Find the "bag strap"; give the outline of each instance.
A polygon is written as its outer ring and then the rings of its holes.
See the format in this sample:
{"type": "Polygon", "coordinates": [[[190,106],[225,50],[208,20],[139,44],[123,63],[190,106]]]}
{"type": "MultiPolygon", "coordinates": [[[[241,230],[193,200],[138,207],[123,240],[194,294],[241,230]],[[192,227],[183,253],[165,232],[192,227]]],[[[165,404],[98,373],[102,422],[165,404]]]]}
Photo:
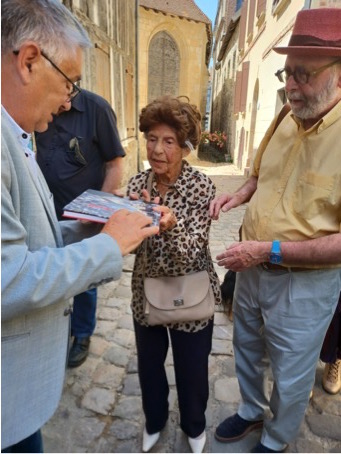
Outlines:
{"type": "Polygon", "coordinates": [[[275,132],[279,125],[287,114],[288,114],[291,109],[290,105],[291,104],[287,103],[285,104],[284,104],[280,111],[276,121],[274,129],[272,135],[275,132]]]}
{"type": "MultiPolygon", "coordinates": [[[[143,269],[143,274],[145,277],[145,270],[147,259],[147,252],[148,238],[146,238],[143,242],[142,246],[143,248],[143,262],[144,260],[143,269]]],[[[148,176],[147,183],[147,190],[151,197],[152,188],[152,184],[154,176],[154,175],[153,171],[151,171],[148,176]]]]}
{"type": "Polygon", "coordinates": [[[147,182],[147,189],[151,197],[152,188],[152,184],[154,176],[154,173],[151,171],[148,177],[147,182]]]}

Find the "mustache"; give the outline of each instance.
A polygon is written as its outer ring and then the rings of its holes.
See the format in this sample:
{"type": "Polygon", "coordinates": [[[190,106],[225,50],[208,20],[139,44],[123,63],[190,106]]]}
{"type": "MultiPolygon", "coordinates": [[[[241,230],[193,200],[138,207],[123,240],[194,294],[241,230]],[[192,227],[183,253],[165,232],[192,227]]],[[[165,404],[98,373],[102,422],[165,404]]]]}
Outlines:
{"type": "Polygon", "coordinates": [[[288,100],[291,101],[297,101],[295,100],[304,101],[305,99],[305,97],[301,95],[303,94],[297,93],[290,93],[292,94],[287,94],[288,100]]]}

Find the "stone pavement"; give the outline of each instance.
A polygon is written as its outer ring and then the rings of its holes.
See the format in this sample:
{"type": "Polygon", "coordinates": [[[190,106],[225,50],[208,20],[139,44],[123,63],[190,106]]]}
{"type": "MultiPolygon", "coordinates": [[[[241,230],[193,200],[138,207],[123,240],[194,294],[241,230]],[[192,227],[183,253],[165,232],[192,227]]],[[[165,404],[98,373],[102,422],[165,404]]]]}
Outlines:
{"type": "MultiPolygon", "coordinates": [[[[124,271],[120,280],[103,286],[99,290],[97,331],[93,334],[88,360],[79,368],[67,370],[64,391],[60,404],[54,416],[43,429],[45,452],[71,453],[76,452],[110,453],[141,452],[141,442],[144,423],[138,379],[133,327],[130,306],[130,287],[133,256],[127,256],[125,260],[124,271]]],[[[240,395],[234,368],[232,344],[232,324],[223,312],[217,311],[215,318],[212,353],[210,359],[210,395],[207,411],[207,439],[205,453],[249,452],[259,439],[260,431],[253,432],[240,442],[227,444],[217,442],[214,438],[214,430],[219,422],[237,410],[240,395]]],[[[317,369],[313,394],[297,439],[288,447],[287,452],[341,452],[341,393],[333,397],[322,391],[321,382],[323,367],[321,362],[317,369]]],[[[168,422],[152,452],[189,452],[188,443],[178,424],[178,410],[171,351],[166,361],[170,390],[170,414],[168,422]]],[[[227,246],[238,239],[238,231],[245,207],[240,207],[222,216],[212,223],[210,246],[213,258],[227,246]]],[[[232,192],[243,184],[244,178],[233,165],[218,165],[204,166],[199,162],[197,166],[211,176],[217,187],[217,193],[232,192]]],[[[216,268],[221,280],[226,270],[216,268]]]]}

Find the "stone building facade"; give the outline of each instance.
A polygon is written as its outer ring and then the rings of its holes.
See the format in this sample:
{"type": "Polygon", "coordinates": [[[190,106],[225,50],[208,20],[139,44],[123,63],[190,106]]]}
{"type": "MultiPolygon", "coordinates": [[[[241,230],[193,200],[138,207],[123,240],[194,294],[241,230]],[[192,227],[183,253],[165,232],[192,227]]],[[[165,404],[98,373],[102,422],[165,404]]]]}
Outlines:
{"type": "Polygon", "coordinates": [[[111,104],[117,116],[119,134],[126,153],[124,170],[123,185],[127,183],[128,179],[139,170],[138,143],[137,112],[137,34],[138,0],[63,0],[63,2],[81,22],[87,31],[94,46],[85,52],[83,72],[81,86],[102,96],[111,104]]]}
{"type": "Polygon", "coordinates": [[[232,0],[228,2],[220,2],[214,28],[213,67],[213,78],[210,131],[223,131],[227,133],[226,149],[225,152],[233,157],[233,152],[235,143],[234,95],[237,70],[238,42],[240,13],[241,9],[236,0],[232,0]]]}
{"type": "MultiPolygon", "coordinates": [[[[236,12],[240,9],[239,22],[231,34],[227,34],[222,41],[228,41],[216,49],[214,56],[213,94],[212,105],[214,110],[219,102],[231,106],[233,97],[233,113],[227,122],[222,115],[220,122],[226,123],[227,134],[235,138],[231,143],[231,153],[235,164],[247,174],[261,140],[272,119],[279,111],[286,100],[284,85],[278,81],[274,74],[278,69],[284,66],[285,57],[272,51],[273,47],[278,45],[285,46],[289,40],[297,13],[303,8],[337,7],[341,4],[338,0],[220,0],[218,10],[218,17],[224,5],[235,4],[236,12]],[[232,61],[236,50],[236,70],[233,94],[230,89],[227,98],[224,92],[224,86],[219,80],[220,62],[232,61]]],[[[237,23],[238,17],[235,13],[227,22],[232,26],[237,23]]],[[[216,20],[215,31],[215,37],[220,26],[216,20]]],[[[211,123],[211,130],[215,124],[211,123]]]]}
{"type": "MultiPolygon", "coordinates": [[[[156,97],[166,93],[177,96],[183,95],[188,97],[190,101],[198,106],[203,116],[205,117],[208,80],[209,76],[208,69],[212,41],[211,22],[198,7],[193,0],[139,0],[139,41],[138,45],[139,63],[139,110],[156,97]]],[[[141,136],[141,156],[145,158],[145,147],[144,140],[141,136]]]]}

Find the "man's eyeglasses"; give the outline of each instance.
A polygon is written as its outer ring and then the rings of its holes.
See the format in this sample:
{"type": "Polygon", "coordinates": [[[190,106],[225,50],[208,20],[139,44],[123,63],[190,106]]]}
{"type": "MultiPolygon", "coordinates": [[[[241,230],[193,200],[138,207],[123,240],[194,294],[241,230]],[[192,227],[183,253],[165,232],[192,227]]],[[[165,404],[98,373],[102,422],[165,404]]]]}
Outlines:
{"type": "MultiPolygon", "coordinates": [[[[80,87],[79,87],[66,76],[66,74],[51,60],[41,49],[41,54],[52,66],[54,68],[66,79],[71,86],[72,88],[70,93],[69,94],[69,98],[70,100],[75,98],[81,91],[80,87]]],[[[12,52],[15,54],[16,55],[20,54],[18,53],[20,52],[16,50],[12,52]]]]}
{"type": "Polygon", "coordinates": [[[313,71],[309,72],[302,68],[297,68],[293,71],[287,68],[283,68],[278,70],[275,74],[279,81],[284,83],[292,76],[297,84],[303,85],[308,83],[310,76],[314,76],[319,73],[332,66],[336,64],[341,63],[341,60],[336,60],[313,71]]]}

